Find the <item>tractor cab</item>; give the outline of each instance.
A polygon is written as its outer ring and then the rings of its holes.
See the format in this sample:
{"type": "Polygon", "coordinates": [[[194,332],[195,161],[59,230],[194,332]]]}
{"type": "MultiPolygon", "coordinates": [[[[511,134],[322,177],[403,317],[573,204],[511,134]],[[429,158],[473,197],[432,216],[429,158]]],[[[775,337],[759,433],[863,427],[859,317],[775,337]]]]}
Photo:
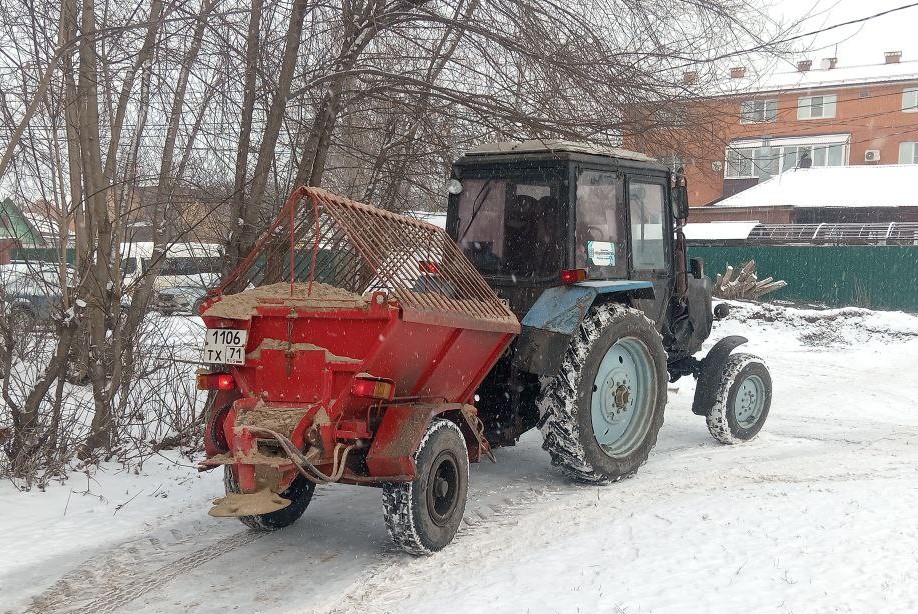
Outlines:
{"type": "MultiPolygon", "coordinates": [[[[570,352],[580,334],[624,309],[632,317],[642,317],[662,344],[663,364],[671,379],[701,373],[701,361],[694,358],[712,329],[711,285],[699,260],[688,265],[682,228],[688,214],[685,178],[641,153],[560,141],[529,141],[520,143],[494,143],[477,147],[455,162],[450,180],[447,231],[472,263],[521,321],[523,331],[477,392],[485,405],[485,429],[490,440],[510,443],[540,420],[537,408],[544,382],[569,368],[570,352]]],[[[658,342],[642,339],[645,348],[658,342]]]]}
{"type": "Polygon", "coordinates": [[[659,321],[670,297],[674,270],[674,221],[671,192],[672,172],[646,155],[630,151],[564,142],[529,141],[521,143],[493,143],[471,150],[453,165],[446,229],[474,265],[521,319],[545,289],[564,283],[639,280],[651,282],[653,292],[644,292],[641,307],[654,321],[659,321]]]}

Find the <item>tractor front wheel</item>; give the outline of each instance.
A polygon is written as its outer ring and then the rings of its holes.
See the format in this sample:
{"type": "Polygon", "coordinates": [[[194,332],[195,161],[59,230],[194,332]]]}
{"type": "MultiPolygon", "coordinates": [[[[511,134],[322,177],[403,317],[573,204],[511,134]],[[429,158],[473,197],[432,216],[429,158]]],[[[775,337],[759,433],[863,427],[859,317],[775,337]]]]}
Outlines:
{"type": "MultiPolygon", "coordinates": [[[[253,529],[264,531],[272,531],[287,527],[300,518],[308,506],[315,490],[315,483],[298,474],[287,489],[280,494],[280,496],[291,501],[290,505],[282,509],[272,512],[258,515],[240,516],[239,520],[245,525],[253,529]]],[[[231,466],[227,465],[224,468],[224,485],[227,493],[241,493],[237,479],[231,466]]]]}
{"type": "Polygon", "coordinates": [[[543,386],[539,401],[544,447],[551,455],[553,464],[560,467],[566,475],[581,482],[605,483],[632,476],[646,460],[662,425],[667,392],[667,360],[661,337],[653,324],[641,311],[617,304],[608,304],[592,308],[571,340],[559,374],[543,386]]]}
{"type": "Polygon", "coordinates": [[[772,395],[772,382],[769,370],[759,357],[749,354],[740,353],[731,355],[725,365],[720,379],[717,397],[711,410],[707,417],[707,424],[709,431],[714,438],[725,444],[735,444],[753,439],[762,428],[769,412],[772,395]]]}
{"type": "Polygon", "coordinates": [[[431,423],[415,455],[418,476],[411,482],[385,484],[383,495],[384,514],[388,533],[397,546],[412,555],[427,555],[442,549],[452,541],[457,532],[464,513],[468,489],[469,461],[465,439],[457,425],[449,420],[435,419],[431,423]]]}

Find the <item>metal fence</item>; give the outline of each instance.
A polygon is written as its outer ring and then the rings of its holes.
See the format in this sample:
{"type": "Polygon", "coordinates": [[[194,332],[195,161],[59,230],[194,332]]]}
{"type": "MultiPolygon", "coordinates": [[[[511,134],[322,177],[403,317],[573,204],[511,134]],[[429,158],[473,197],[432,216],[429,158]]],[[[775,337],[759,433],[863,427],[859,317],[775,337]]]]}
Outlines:
{"type": "Polygon", "coordinates": [[[750,243],[779,245],[798,244],[829,245],[918,245],[918,222],[899,222],[897,223],[871,223],[867,224],[845,223],[791,224],[759,224],[752,229],[746,240],[750,243]]]}
{"type": "Polygon", "coordinates": [[[770,276],[787,281],[787,287],[768,295],[770,299],[782,299],[833,306],[853,305],[873,308],[890,309],[918,312],[918,245],[909,244],[903,245],[742,245],[720,246],[691,244],[689,248],[689,256],[704,258],[706,273],[711,277],[725,270],[728,263],[735,267],[751,259],[755,259],[760,277],[770,276]]]}

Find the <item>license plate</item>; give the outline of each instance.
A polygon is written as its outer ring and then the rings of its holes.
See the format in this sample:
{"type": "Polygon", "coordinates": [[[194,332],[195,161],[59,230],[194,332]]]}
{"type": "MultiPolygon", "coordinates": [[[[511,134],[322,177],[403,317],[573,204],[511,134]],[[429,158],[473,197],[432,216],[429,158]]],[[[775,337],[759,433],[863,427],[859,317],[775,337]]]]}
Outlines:
{"type": "Polygon", "coordinates": [[[247,339],[247,331],[239,329],[207,329],[202,354],[202,362],[210,364],[231,364],[240,365],[245,363],[245,347],[247,339]]]}

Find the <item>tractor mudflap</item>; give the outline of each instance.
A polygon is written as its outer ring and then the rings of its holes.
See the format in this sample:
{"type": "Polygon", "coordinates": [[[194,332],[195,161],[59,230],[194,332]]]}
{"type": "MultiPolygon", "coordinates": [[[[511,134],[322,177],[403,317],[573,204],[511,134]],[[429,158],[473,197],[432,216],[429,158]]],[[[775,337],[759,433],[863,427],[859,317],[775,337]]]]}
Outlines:
{"type": "Polygon", "coordinates": [[[264,488],[254,493],[243,494],[237,493],[228,493],[223,497],[213,501],[213,506],[207,514],[214,517],[237,517],[262,515],[283,509],[290,505],[291,501],[275,493],[269,488],[264,488]]]}
{"type": "Polygon", "coordinates": [[[698,374],[696,389],[692,409],[694,414],[704,416],[709,414],[717,396],[720,378],[727,360],[734,349],[739,346],[748,342],[748,339],[742,336],[735,335],[726,337],[716,343],[701,362],[698,374]]]}
{"type": "Polygon", "coordinates": [[[469,435],[478,443],[477,448],[469,450],[470,456],[470,462],[479,462],[483,453],[492,463],[496,463],[496,459],[491,448],[490,444],[484,436],[484,426],[477,415],[477,410],[474,406],[468,405],[463,405],[460,414],[464,420],[460,427],[468,443],[469,435]]]}

